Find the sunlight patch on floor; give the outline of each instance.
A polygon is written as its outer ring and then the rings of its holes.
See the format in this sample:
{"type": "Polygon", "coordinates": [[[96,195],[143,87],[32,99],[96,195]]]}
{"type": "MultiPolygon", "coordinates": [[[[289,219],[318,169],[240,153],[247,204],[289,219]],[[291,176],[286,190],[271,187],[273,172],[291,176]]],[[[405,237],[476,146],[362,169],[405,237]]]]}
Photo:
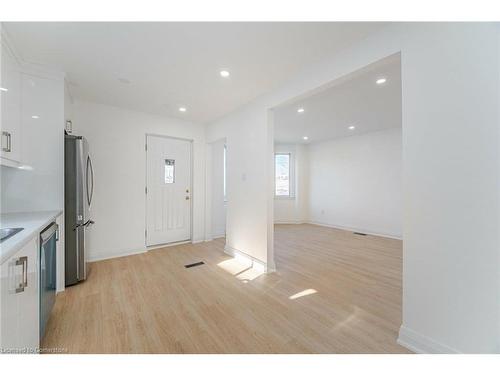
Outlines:
{"type": "Polygon", "coordinates": [[[335,324],[332,330],[334,331],[338,331],[346,328],[349,329],[352,325],[356,325],[359,321],[359,316],[362,312],[363,311],[356,306],[354,306],[352,312],[343,320],[342,321],[335,324]]]}
{"type": "Polygon", "coordinates": [[[240,261],[234,258],[220,262],[220,263],[216,264],[225,271],[231,274],[231,275],[235,275],[245,271],[250,268],[251,268],[251,263],[243,262],[240,261]]]}
{"type": "Polygon", "coordinates": [[[256,267],[252,267],[236,275],[236,277],[246,283],[246,282],[251,281],[255,279],[264,273],[262,270],[256,268],[256,267]]]}
{"type": "Polygon", "coordinates": [[[295,299],[310,295],[317,293],[317,290],[313,289],[306,289],[293,295],[288,298],[291,300],[295,300],[295,299]]]}
{"type": "Polygon", "coordinates": [[[240,257],[236,257],[221,262],[216,264],[221,268],[243,282],[246,283],[255,279],[264,273],[264,270],[260,267],[253,265],[252,262],[245,258],[240,257]]]}

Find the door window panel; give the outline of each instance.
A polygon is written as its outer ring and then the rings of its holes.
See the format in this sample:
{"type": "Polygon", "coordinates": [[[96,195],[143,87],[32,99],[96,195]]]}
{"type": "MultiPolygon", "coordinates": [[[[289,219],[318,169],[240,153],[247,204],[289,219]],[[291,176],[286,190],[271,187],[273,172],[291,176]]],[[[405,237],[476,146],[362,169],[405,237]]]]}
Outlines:
{"type": "Polygon", "coordinates": [[[171,184],[175,182],[175,160],[173,159],[165,159],[165,184],[171,184]]]}

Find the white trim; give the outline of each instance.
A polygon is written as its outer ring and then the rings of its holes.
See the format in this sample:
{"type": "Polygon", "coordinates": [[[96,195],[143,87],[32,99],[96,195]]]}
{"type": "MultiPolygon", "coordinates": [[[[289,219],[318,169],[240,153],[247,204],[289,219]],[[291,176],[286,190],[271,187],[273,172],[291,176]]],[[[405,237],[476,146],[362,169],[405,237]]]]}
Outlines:
{"type": "MultiPolygon", "coordinates": [[[[227,157],[228,154],[227,143],[227,137],[222,137],[210,142],[205,143],[205,219],[205,241],[207,242],[217,238],[226,237],[227,219],[227,209],[228,203],[227,196],[229,192],[226,185],[226,196],[224,202],[226,224],[223,233],[212,233],[212,216],[213,212],[212,201],[212,169],[213,147],[214,144],[219,142],[224,141],[224,148],[227,157]]],[[[227,158],[226,160],[226,174],[227,172],[227,158]]]]}
{"type": "Polygon", "coordinates": [[[121,253],[116,253],[107,255],[99,256],[93,256],[88,258],[87,261],[89,263],[105,260],[124,257],[134,255],[145,253],[149,250],[143,249],[139,250],[135,249],[137,250],[131,250],[125,251],[121,253]]]}
{"type": "Polygon", "coordinates": [[[226,236],[226,234],[224,233],[216,233],[218,234],[213,234],[211,235],[211,239],[213,239],[222,238],[226,236]]]}
{"type": "MultiPolygon", "coordinates": [[[[267,249],[266,254],[266,272],[270,273],[276,271],[274,252],[274,208],[275,204],[274,199],[276,188],[275,183],[276,179],[275,168],[276,163],[275,158],[274,129],[274,111],[269,108],[266,111],[267,116],[266,143],[266,152],[269,158],[266,170],[267,176],[267,193],[266,232],[266,245],[267,249]]],[[[295,185],[294,187],[294,193],[295,191],[295,185]]]]}
{"type": "Polygon", "coordinates": [[[140,249],[125,250],[119,253],[113,253],[108,255],[93,257],[89,257],[88,262],[94,262],[104,260],[117,258],[129,256],[138,254],[147,253],[148,251],[155,250],[163,248],[176,246],[180,245],[200,243],[205,241],[203,240],[195,240],[197,241],[185,240],[187,241],[182,241],[155,245],[140,249]]]}
{"type": "Polygon", "coordinates": [[[420,334],[408,328],[401,325],[399,333],[399,336],[397,340],[398,344],[416,353],[423,354],[460,354],[461,352],[444,344],[438,342],[426,336],[420,334]]]}
{"type": "Polygon", "coordinates": [[[268,273],[276,271],[274,265],[272,267],[268,267],[267,263],[253,257],[241,251],[231,247],[226,244],[224,248],[224,253],[234,258],[239,258],[248,263],[253,267],[264,272],[268,273]]]}
{"type": "Polygon", "coordinates": [[[285,221],[277,220],[273,222],[275,223],[273,224],[285,224],[289,225],[293,224],[297,225],[298,224],[303,224],[308,223],[308,222],[300,220],[293,221],[289,221],[283,220],[285,221]]]}
{"type": "Polygon", "coordinates": [[[54,81],[65,81],[65,73],[59,71],[53,70],[45,66],[37,64],[32,63],[28,63],[23,61],[21,65],[23,72],[24,73],[29,75],[36,76],[41,78],[50,79],[54,81]]]}
{"type": "Polygon", "coordinates": [[[376,236],[388,238],[399,240],[403,240],[404,239],[400,236],[392,235],[393,234],[378,233],[363,229],[364,228],[355,228],[336,225],[313,221],[308,221],[305,223],[315,225],[332,228],[337,229],[354,232],[359,232],[374,236],[376,236]]]}
{"type": "Polygon", "coordinates": [[[25,74],[40,77],[40,78],[49,79],[57,81],[64,81],[65,77],[65,73],[62,71],[56,70],[50,67],[41,64],[37,64],[25,61],[22,55],[16,47],[12,40],[11,36],[3,26],[0,30],[1,36],[1,44],[9,50],[9,52],[16,61],[21,68],[21,72],[25,74]]]}
{"type": "Polygon", "coordinates": [[[188,244],[193,243],[190,239],[189,240],[185,240],[181,241],[168,243],[162,244],[153,245],[149,246],[146,247],[147,251],[152,250],[154,250],[166,247],[172,247],[174,246],[188,244]]]}
{"type": "Polygon", "coordinates": [[[223,235],[219,235],[212,237],[207,238],[204,240],[200,240],[200,242],[209,242],[215,240],[215,239],[224,238],[226,237],[225,234],[221,234],[223,235]]]}
{"type": "Polygon", "coordinates": [[[1,37],[0,39],[1,43],[0,44],[7,48],[12,56],[16,61],[18,64],[22,66],[24,62],[14,44],[10,35],[4,27],[1,27],[0,30],[1,37]]]}

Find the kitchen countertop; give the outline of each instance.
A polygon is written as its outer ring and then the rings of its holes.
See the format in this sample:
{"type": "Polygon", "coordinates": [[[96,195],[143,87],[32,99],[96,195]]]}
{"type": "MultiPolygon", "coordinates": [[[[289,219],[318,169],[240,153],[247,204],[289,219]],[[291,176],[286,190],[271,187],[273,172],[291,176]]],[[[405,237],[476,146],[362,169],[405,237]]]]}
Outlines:
{"type": "Polygon", "coordinates": [[[0,215],[0,226],[3,228],[15,228],[20,227],[24,229],[6,240],[0,243],[0,265],[19,250],[35,236],[58,217],[58,216],[62,214],[62,210],[57,211],[22,212],[18,213],[8,213],[0,215]]]}

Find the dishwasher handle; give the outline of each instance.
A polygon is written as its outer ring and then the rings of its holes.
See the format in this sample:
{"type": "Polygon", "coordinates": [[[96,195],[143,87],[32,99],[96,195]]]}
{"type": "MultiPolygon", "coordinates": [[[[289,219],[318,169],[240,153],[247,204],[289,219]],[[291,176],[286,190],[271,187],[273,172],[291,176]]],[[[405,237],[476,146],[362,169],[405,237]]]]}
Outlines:
{"type": "Polygon", "coordinates": [[[57,233],[59,228],[59,226],[54,222],[46,228],[40,235],[42,245],[46,243],[55,233],[57,237],[57,233]]]}

